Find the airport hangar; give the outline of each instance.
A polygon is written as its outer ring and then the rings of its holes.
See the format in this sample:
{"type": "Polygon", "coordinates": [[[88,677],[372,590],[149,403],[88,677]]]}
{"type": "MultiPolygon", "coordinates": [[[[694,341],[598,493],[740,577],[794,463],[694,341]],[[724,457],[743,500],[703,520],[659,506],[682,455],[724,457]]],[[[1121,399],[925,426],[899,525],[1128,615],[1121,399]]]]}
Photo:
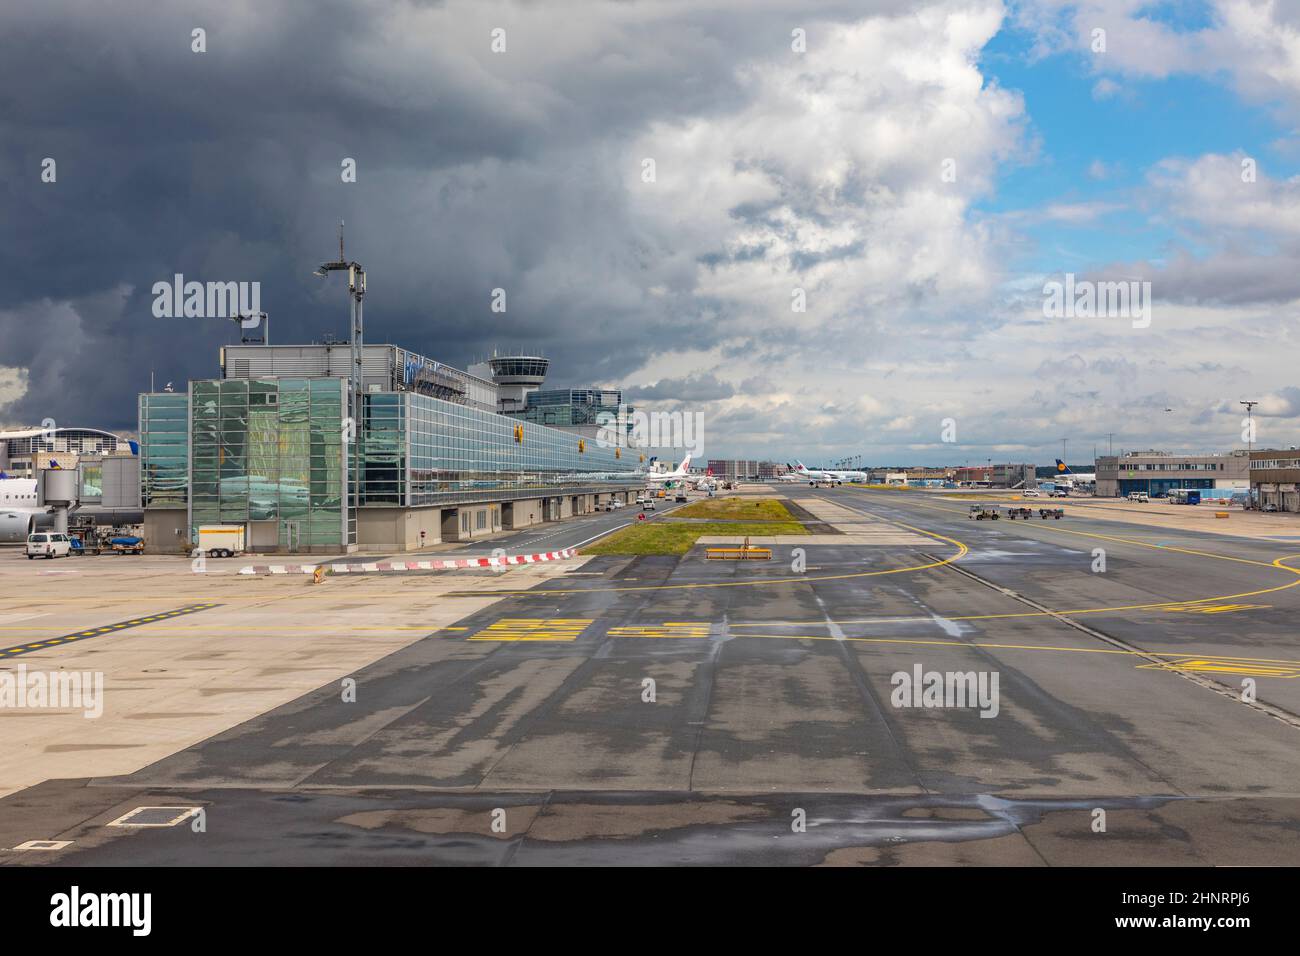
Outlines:
{"type": "Polygon", "coordinates": [[[304,345],[239,344],[224,347],[220,354],[221,378],[191,381],[186,392],[152,392],[139,395],[140,489],[145,541],[159,550],[190,548],[201,525],[243,525],[249,551],[318,553],[407,551],[443,542],[464,541],[595,511],[612,498],[628,503],[644,485],[645,453],[503,413],[527,409],[529,395],[539,390],[549,362],[540,356],[496,356],[473,368],[492,377],[460,370],[394,345],[361,345],[359,422],[347,429],[352,348],[348,342],[304,345]]]}

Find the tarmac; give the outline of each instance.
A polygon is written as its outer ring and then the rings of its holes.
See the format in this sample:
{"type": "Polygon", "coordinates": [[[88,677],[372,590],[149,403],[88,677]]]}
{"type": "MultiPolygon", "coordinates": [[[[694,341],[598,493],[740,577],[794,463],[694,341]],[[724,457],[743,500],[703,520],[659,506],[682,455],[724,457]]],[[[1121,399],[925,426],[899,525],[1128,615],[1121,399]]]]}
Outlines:
{"type": "MultiPolygon", "coordinates": [[[[927,495],[785,485],[762,488],[815,518],[820,534],[774,539],[772,561],[708,562],[702,541],[687,556],[597,557],[513,569],[344,576],[316,585],[294,579],[194,573],[175,557],[105,557],[40,563],[0,558],[0,647],[40,644],[0,665],[105,674],[104,712],[0,709],[0,863],[94,865],[377,864],[1254,865],[1300,864],[1300,652],[1294,627],[1300,581],[1300,543],[1105,518],[1069,499],[1063,521],[969,521],[966,503],[927,495]],[[111,826],[138,807],[180,807],[162,827],[111,826]],[[67,843],[56,850],[13,850],[30,839],[67,843]],[[937,674],[938,697],[921,693],[937,674]]],[[[512,553],[563,549],[634,516],[614,512],[492,543],[512,553]]]]}

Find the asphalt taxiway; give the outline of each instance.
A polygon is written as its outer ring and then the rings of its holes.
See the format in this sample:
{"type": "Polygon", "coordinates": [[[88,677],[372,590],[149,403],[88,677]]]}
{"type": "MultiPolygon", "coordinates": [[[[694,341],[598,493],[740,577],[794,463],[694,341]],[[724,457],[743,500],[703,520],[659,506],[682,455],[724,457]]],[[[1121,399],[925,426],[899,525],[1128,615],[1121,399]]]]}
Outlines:
{"type": "MultiPolygon", "coordinates": [[[[119,864],[438,863],[728,863],[1297,864],[1300,860],[1300,651],[1294,625],[1300,586],[1300,558],[1285,545],[1087,518],[1069,511],[1063,521],[972,521],[966,503],[922,495],[786,485],[768,491],[866,530],[847,543],[777,544],[772,562],[708,562],[703,555],[593,558],[540,580],[457,575],[444,599],[482,604],[351,672],[353,699],[334,680],[125,775],[49,780],[0,800],[0,847],[35,839],[69,842],[57,851],[0,852],[3,863],[119,864]],[[897,705],[898,674],[996,674],[997,707],[897,705]],[[201,809],[202,828],[108,826],[143,805],[201,809]]],[[[374,584],[361,577],[328,581],[332,599],[362,605],[374,584]]],[[[549,551],[596,529],[550,528],[549,551]]],[[[75,646],[55,651],[77,666],[75,646]]]]}

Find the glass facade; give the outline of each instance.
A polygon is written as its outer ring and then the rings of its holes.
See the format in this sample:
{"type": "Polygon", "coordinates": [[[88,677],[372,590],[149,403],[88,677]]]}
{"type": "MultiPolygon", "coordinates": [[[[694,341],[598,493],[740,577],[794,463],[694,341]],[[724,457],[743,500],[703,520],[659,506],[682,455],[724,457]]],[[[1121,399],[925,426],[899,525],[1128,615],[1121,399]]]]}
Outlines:
{"type": "Polygon", "coordinates": [[[1196,489],[1205,490],[1214,488],[1214,479],[1169,478],[1161,479],[1147,479],[1122,479],[1118,481],[1119,495],[1126,496],[1132,492],[1145,492],[1152,496],[1165,496],[1173,489],[1196,489]]]}
{"type": "Polygon", "coordinates": [[[387,466],[391,445],[391,423],[405,433],[405,451],[410,460],[400,479],[407,484],[396,495],[408,505],[446,504],[502,496],[527,497],[527,493],[554,494],[567,487],[625,487],[642,482],[645,476],[637,474],[638,454],[627,449],[603,448],[594,441],[511,417],[461,406],[420,395],[368,395],[368,405],[375,410],[377,400],[391,398],[406,404],[404,410],[384,410],[376,420],[382,442],[378,450],[373,449],[367,434],[365,462],[380,456],[382,468],[387,466]],[[515,428],[522,428],[522,442],[516,442],[515,428]]]}
{"type": "Polygon", "coordinates": [[[600,415],[617,415],[621,407],[624,414],[630,417],[635,409],[622,406],[622,391],[617,389],[542,389],[528,393],[526,408],[507,412],[512,416],[540,424],[558,426],[599,425],[604,423],[600,415]]]}
{"type": "Polygon", "coordinates": [[[280,550],[342,546],[345,534],[343,425],[346,382],[337,378],[279,379],[197,381],[191,383],[191,468],[190,521],[192,536],[200,525],[274,522],[280,550]]]}
{"type": "Polygon", "coordinates": [[[140,478],[142,506],[160,508],[184,508],[188,502],[189,396],[182,393],[147,393],[139,396],[138,418],[140,433],[140,478]]]}
{"type": "MultiPolygon", "coordinates": [[[[153,393],[140,396],[142,500],[146,508],[187,507],[192,538],[202,524],[248,525],[253,546],[289,551],[338,548],[348,541],[347,456],[353,446],[343,442],[348,383],[339,377],[289,378],[268,377],[193,381],[188,394],[153,393]]],[[[373,392],[363,395],[362,420],[356,436],[361,507],[437,506],[630,488],[644,481],[644,468],[636,451],[602,447],[594,440],[473,407],[413,392],[373,392]]]]}

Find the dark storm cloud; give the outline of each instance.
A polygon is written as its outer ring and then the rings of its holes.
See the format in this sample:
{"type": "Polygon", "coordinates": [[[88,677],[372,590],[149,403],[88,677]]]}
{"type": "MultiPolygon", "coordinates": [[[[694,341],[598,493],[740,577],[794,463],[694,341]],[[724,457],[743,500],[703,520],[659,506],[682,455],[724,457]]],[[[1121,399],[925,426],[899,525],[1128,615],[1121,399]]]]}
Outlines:
{"type": "Polygon", "coordinates": [[[719,379],[711,372],[694,374],[676,379],[669,378],[663,379],[651,385],[624,389],[624,398],[629,401],[666,400],[677,400],[689,402],[704,402],[731,398],[735,393],[735,389],[728,383],[719,379]]]}
{"type": "Polygon", "coordinates": [[[151,286],[178,273],[197,281],[259,281],[275,342],[303,341],[345,332],[346,301],[340,282],[312,279],[311,269],[336,253],[335,224],[347,220],[348,253],[368,267],[367,338],[404,344],[461,365],[500,342],[547,351],[559,378],[596,382],[624,374],[675,335],[705,349],[717,343],[693,297],[694,272],[630,219],[624,192],[638,170],[621,167],[623,145],[650,124],[734,110],[746,95],[733,78],[737,62],[789,43],[790,16],[685,6],[657,18],[636,5],[492,6],[300,1],[258,5],[123,3],[102,6],[58,1],[8,11],[0,45],[0,256],[8,268],[0,292],[0,366],[31,369],[27,396],[0,411],[0,420],[32,422],[44,418],[121,428],[134,424],[136,395],[156,367],[160,382],[216,375],[216,346],[235,337],[232,324],[216,319],[155,319],[151,286]],[[507,28],[508,53],[489,52],[489,30],[507,28]],[[488,311],[492,288],[507,290],[506,316],[488,311]],[[340,183],[342,158],[357,159],[358,183],[340,183]],[[39,181],[44,157],[57,160],[57,183],[39,181]],[[207,30],[207,53],[191,52],[191,29],[207,30]]]}

